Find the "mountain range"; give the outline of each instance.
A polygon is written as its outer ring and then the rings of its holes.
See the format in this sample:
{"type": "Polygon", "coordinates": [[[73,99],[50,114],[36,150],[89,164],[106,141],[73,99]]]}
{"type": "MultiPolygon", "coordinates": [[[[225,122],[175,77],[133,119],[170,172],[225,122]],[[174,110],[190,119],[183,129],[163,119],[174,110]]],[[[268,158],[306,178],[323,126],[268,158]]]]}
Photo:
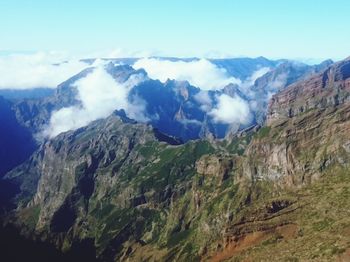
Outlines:
{"type": "MultiPolygon", "coordinates": [[[[349,259],[349,189],[350,139],[348,131],[350,123],[350,59],[337,62],[327,60],[317,66],[286,60],[271,60],[260,58],[215,59],[207,60],[237,82],[208,90],[189,81],[172,79],[164,81],[152,78],[146,68],[133,68],[138,59],[104,59],[102,65],[96,65],[96,59],[83,60],[89,65],[86,69],[62,83],[52,92],[38,89],[34,92],[13,91],[0,93],[0,121],[7,124],[0,126],[1,219],[4,225],[0,238],[1,254],[13,260],[32,257],[38,261],[75,261],[83,256],[84,261],[325,261],[349,259]],[[86,89],[86,79],[97,75],[107,83],[113,83],[126,93],[116,104],[109,105],[110,99],[103,96],[102,102],[93,108],[88,102],[95,89],[86,89]],[[73,112],[73,122],[57,122],[59,116],[69,117],[68,112],[73,112]],[[101,114],[97,109],[108,106],[101,114]]],[[[154,58],[161,61],[184,62],[201,61],[196,58],[154,58]]],[[[97,78],[89,78],[89,84],[97,78]]]]}

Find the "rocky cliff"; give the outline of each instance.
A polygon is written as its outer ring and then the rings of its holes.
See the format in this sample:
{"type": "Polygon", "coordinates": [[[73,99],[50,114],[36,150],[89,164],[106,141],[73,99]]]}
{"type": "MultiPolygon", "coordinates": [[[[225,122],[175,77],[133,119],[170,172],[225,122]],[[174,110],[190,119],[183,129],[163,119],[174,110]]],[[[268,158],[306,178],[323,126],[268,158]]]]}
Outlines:
{"type": "Polygon", "coordinates": [[[350,65],[349,60],[344,60],[333,65],[323,72],[305,80],[293,84],[286,89],[275,95],[271,99],[267,118],[267,122],[270,123],[277,119],[288,118],[298,115],[313,109],[322,109],[330,107],[335,107],[348,101],[349,100],[350,80],[349,81],[350,73],[350,65]]]}

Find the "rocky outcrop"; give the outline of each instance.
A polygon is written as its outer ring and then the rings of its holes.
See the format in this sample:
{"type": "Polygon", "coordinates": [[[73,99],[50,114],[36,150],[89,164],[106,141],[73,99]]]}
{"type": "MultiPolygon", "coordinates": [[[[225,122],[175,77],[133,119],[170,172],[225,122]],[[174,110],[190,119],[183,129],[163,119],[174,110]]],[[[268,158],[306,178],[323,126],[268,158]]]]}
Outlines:
{"type": "Polygon", "coordinates": [[[219,178],[220,182],[222,182],[228,178],[231,171],[233,167],[233,159],[229,157],[213,155],[206,155],[202,157],[196,162],[196,169],[197,173],[202,175],[209,176],[215,176],[219,178]]]}

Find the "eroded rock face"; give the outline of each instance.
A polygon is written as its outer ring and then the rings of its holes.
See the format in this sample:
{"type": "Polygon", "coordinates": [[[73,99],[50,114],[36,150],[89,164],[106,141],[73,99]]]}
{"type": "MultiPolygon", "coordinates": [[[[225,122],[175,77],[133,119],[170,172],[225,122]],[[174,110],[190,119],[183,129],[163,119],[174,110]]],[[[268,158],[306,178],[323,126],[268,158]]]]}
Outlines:
{"type": "Polygon", "coordinates": [[[269,179],[286,185],[291,187],[304,185],[309,183],[318,178],[320,175],[328,166],[337,164],[347,166],[349,162],[349,155],[347,151],[347,146],[349,139],[348,130],[350,127],[350,105],[348,103],[333,109],[324,109],[320,110],[316,109],[302,115],[298,115],[287,121],[272,124],[269,127],[269,133],[264,137],[253,141],[246,152],[248,158],[245,164],[245,174],[253,179],[269,179]]]}
{"type": "Polygon", "coordinates": [[[264,125],[266,117],[268,106],[269,101],[272,95],[280,92],[290,85],[299,81],[305,80],[314,74],[322,72],[328,68],[333,62],[331,60],[327,60],[322,63],[318,65],[308,65],[291,61],[287,61],[280,64],[276,67],[257,79],[256,80],[252,88],[253,92],[255,93],[255,97],[256,103],[254,112],[256,121],[259,125],[264,125]]]}
{"type": "Polygon", "coordinates": [[[217,177],[221,180],[219,181],[223,181],[228,177],[228,173],[232,171],[233,165],[233,159],[228,157],[223,156],[211,155],[206,155],[199,159],[196,163],[196,170],[199,174],[207,176],[213,176],[217,177]]]}
{"type": "Polygon", "coordinates": [[[292,85],[272,98],[270,104],[267,122],[267,126],[259,130],[259,138],[253,141],[246,152],[247,157],[244,174],[254,180],[260,180],[269,179],[290,187],[305,185],[318,178],[328,166],[338,164],[346,166],[349,160],[347,150],[349,121],[350,99],[350,79],[347,74],[350,61],[346,60],[333,65],[323,72],[308,79],[292,85]]]}
{"type": "MultiPolygon", "coordinates": [[[[175,232],[173,227],[184,224],[179,213],[173,216],[174,221],[164,233],[159,232],[166,216],[164,212],[174,205],[186,194],[192,194],[192,177],[195,173],[195,161],[212,150],[210,143],[203,141],[179,146],[178,141],[155,130],[151,126],[123,120],[115,114],[106,119],[97,121],[83,128],[62,134],[44,144],[29,160],[6,176],[7,180],[16,182],[22,190],[13,201],[16,203],[19,211],[16,220],[26,224],[28,216],[34,220],[27,227],[39,234],[43,234],[43,239],[52,242],[60,249],[68,248],[80,239],[92,237],[96,239],[96,247],[106,260],[113,260],[115,256],[120,255],[129,248],[127,242],[136,243],[144,241],[150,242],[164,234],[165,239],[175,232]]],[[[197,202],[202,201],[198,195],[197,202]]]]}
{"type": "MultiPolygon", "coordinates": [[[[60,135],[56,139],[49,141],[42,146],[42,159],[37,171],[41,174],[36,193],[32,201],[29,206],[41,205],[41,211],[37,225],[38,229],[45,227],[54,219],[57,212],[66,213],[75,213],[75,217],[81,217],[88,212],[88,202],[83,207],[83,209],[76,209],[76,206],[79,201],[88,201],[93,193],[95,190],[95,184],[98,184],[96,195],[103,195],[117,180],[112,176],[117,173],[121,165],[133,162],[134,165],[139,161],[139,157],[133,150],[136,145],[140,146],[148,142],[156,139],[152,131],[152,127],[136,124],[124,124],[116,116],[112,116],[101,125],[98,121],[94,124],[86,128],[60,135]],[[107,180],[103,178],[100,179],[96,177],[97,170],[109,167],[113,164],[114,168],[106,176],[107,180]],[[89,133],[94,135],[89,138],[89,133]],[[60,208],[65,209],[60,212],[60,208]]],[[[139,202],[136,197],[132,200],[133,206],[139,202]]],[[[72,223],[68,228],[76,222],[72,219],[72,223]]]]}
{"type": "Polygon", "coordinates": [[[350,85],[349,71],[350,65],[350,60],[345,60],[333,65],[323,72],[300,82],[293,84],[285,90],[273,96],[270,102],[267,118],[267,123],[270,124],[275,121],[295,116],[316,108],[321,109],[338,106],[349,101],[350,85]]]}

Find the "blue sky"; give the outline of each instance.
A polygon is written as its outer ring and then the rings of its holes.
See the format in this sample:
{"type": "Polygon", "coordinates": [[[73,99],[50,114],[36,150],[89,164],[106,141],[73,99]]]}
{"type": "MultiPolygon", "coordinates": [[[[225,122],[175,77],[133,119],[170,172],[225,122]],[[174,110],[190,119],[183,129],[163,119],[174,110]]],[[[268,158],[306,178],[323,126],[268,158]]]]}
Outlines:
{"type": "Polygon", "coordinates": [[[346,0],[233,0],[173,0],[138,0],[131,1],[123,0],[89,0],[51,0],[34,0],[30,1],[0,0],[0,53],[31,51],[68,51],[74,53],[85,53],[122,48],[131,51],[145,51],[155,54],[173,56],[264,56],[272,58],[329,58],[340,59],[350,55],[350,44],[349,21],[350,1],[346,0]]]}

